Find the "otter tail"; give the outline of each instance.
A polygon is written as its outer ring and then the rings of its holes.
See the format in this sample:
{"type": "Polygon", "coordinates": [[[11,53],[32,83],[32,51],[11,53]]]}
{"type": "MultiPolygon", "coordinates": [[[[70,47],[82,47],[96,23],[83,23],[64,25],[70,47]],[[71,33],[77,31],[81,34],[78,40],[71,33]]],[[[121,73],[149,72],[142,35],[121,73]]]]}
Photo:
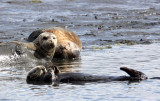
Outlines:
{"type": "Polygon", "coordinates": [[[143,73],[139,71],[129,68],[125,67],[121,67],[120,70],[125,71],[129,76],[130,74],[131,79],[136,80],[143,80],[147,79],[147,76],[143,73]]]}

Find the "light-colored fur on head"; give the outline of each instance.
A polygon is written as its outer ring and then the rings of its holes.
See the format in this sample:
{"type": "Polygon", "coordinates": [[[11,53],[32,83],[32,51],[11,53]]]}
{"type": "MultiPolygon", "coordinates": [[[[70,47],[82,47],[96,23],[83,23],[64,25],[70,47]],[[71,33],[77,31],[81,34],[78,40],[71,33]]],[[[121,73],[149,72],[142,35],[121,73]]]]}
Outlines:
{"type": "Polygon", "coordinates": [[[36,48],[36,52],[37,52],[39,56],[43,58],[43,55],[45,59],[46,58],[52,59],[54,55],[57,45],[57,39],[55,35],[51,33],[47,32],[45,32],[43,33],[36,38],[34,42],[33,40],[33,42],[36,48]]]}
{"type": "Polygon", "coordinates": [[[37,44],[37,42],[39,46],[40,44],[40,47],[44,48],[45,50],[49,50],[56,46],[57,44],[57,39],[55,35],[51,33],[47,32],[45,32],[43,33],[37,37],[37,39],[33,42],[37,44]]]}
{"type": "Polygon", "coordinates": [[[41,34],[36,38],[36,40],[32,42],[34,43],[39,47],[37,48],[42,48],[46,51],[54,51],[57,45],[57,39],[55,35],[51,33],[47,32],[45,32],[41,34]]]}
{"type": "Polygon", "coordinates": [[[27,76],[27,78],[35,80],[33,79],[39,79],[43,76],[44,76],[47,71],[45,67],[42,65],[38,65],[40,66],[37,66],[31,69],[27,76]]]}

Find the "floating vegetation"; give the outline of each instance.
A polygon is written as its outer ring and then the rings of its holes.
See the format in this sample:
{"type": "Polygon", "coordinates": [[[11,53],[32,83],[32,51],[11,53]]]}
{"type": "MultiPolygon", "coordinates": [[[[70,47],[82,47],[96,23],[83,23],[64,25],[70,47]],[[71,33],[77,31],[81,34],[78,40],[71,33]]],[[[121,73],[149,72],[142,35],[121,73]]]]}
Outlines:
{"type": "Polygon", "coordinates": [[[8,44],[0,42],[0,48],[2,46],[6,46],[8,44]]]}
{"type": "Polygon", "coordinates": [[[100,50],[107,49],[111,49],[113,47],[110,45],[106,45],[108,46],[95,46],[87,47],[83,47],[83,49],[87,49],[100,50]]]}
{"type": "Polygon", "coordinates": [[[132,45],[140,44],[140,43],[135,41],[129,40],[119,40],[115,43],[117,44],[121,44],[132,45]]]}
{"type": "Polygon", "coordinates": [[[143,44],[149,44],[153,43],[149,40],[145,40],[141,39],[139,41],[137,40],[138,41],[134,40],[118,40],[114,43],[117,44],[123,44],[130,45],[143,44]]]}
{"type": "Polygon", "coordinates": [[[42,3],[42,1],[40,0],[34,0],[30,1],[30,3],[42,3]]]}

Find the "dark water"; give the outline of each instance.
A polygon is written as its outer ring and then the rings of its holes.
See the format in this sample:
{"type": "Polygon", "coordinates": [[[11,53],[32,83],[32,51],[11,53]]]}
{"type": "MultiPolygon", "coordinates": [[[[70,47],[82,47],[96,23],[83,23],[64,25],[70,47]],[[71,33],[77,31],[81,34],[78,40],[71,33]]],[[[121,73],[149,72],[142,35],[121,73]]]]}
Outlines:
{"type": "Polygon", "coordinates": [[[30,69],[37,65],[43,64],[44,65],[50,65],[54,64],[60,66],[65,71],[76,72],[80,72],[99,75],[113,75],[117,76],[126,75],[125,73],[119,70],[119,67],[126,66],[142,71],[149,77],[159,76],[160,67],[160,50],[159,52],[160,46],[160,1],[158,0],[106,0],[45,0],[40,3],[34,3],[28,0],[0,0],[0,42],[5,42],[13,40],[25,41],[30,33],[38,28],[41,28],[57,26],[64,27],[73,31],[79,36],[83,44],[83,49],[81,53],[81,59],[73,61],[59,61],[57,60],[52,63],[50,62],[34,60],[25,55],[21,57],[12,54],[13,45],[7,46],[0,46],[0,100],[39,100],[37,101],[46,100],[53,100],[62,101],[60,100],[73,101],[77,100],[83,101],[87,101],[126,100],[140,100],[160,100],[160,80],[153,80],[149,79],[144,81],[131,83],[126,81],[126,82],[93,83],[80,84],[76,85],[64,83],[56,86],[50,85],[37,85],[27,84],[25,79],[27,74],[30,69]],[[63,68],[68,67],[67,70],[63,68]]]}

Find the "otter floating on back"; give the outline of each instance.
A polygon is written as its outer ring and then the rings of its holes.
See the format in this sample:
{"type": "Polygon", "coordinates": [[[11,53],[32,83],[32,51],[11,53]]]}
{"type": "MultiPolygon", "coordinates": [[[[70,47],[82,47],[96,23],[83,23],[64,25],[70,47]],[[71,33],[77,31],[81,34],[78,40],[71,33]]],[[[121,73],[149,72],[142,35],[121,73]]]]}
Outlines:
{"type": "Polygon", "coordinates": [[[51,66],[47,69],[43,66],[37,66],[34,68],[28,73],[27,78],[27,82],[30,83],[36,84],[37,83],[50,83],[54,82],[59,83],[73,83],[80,82],[78,83],[83,82],[81,83],[86,82],[103,82],[120,81],[133,81],[137,80],[138,81],[147,79],[147,76],[143,73],[139,71],[129,68],[125,67],[121,67],[120,70],[124,71],[130,75],[128,76],[104,76],[92,75],[81,73],[60,73],[59,69],[55,66],[51,66]]]}

